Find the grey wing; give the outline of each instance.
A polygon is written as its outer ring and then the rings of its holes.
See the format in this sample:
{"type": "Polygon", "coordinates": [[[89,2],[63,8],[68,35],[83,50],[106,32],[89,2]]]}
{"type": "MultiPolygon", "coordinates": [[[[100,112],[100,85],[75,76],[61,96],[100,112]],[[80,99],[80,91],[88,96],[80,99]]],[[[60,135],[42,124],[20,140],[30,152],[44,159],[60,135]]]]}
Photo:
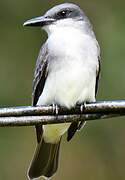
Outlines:
{"type": "Polygon", "coordinates": [[[47,72],[48,56],[46,44],[45,46],[44,44],[40,50],[39,55],[37,59],[36,64],[34,75],[33,84],[32,102],[33,107],[34,106],[36,105],[40,95],[41,95],[42,92],[44,87],[45,81],[47,77],[48,72],[47,72]]]}
{"type": "Polygon", "coordinates": [[[101,59],[99,54],[98,59],[98,66],[96,72],[96,79],[95,92],[95,97],[97,95],[98,87],[100,74],[101,64],[100,66],[101,62],[101,59]]]}
{"type": "MultiPolygon", "coordinates": [[[[34,74],[33,85],[32,101],[32,105],[34,106],[36,105],[39,98],[43,90],[47,76],[48,73],[47,69],[48,71],[48,55],[47,48],[46,44],[44,44],[41,49],[37,60],[34,74]]],[[[40,125],[36,125],[36,131],[38,144],[40,142],[42,134],[42,126],[40,125]]]]}

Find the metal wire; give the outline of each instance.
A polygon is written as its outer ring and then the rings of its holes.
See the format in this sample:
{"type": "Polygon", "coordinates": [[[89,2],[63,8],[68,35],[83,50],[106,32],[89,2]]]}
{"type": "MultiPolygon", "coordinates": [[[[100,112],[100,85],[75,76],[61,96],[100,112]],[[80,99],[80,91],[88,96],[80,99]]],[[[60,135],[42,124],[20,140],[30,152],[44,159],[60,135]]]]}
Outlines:
{"type": "Polygon", "coordinates": [[[64,107],[58,107],[58,114],[56,113],[57,109],[53,109],[53,106],[40,106],[34,107],[30,106],[18,107],[14,107],[0,108],[0,127],[11,126],[9,127],[18,126],[32,126],[38,124],[46,124],[65,123],[72,122],[77,120],[84,121],[96,120],[97,119],[99,120],[113,117],[124,116],[125,114],[125,100],[117,100],[113,101],[100,101],[92,103],[85,103],[83,106],[83,110],[81,113],[81,107],[80,105],[76,105],[76,106],[70,109],[68,109],[64,107]]]}

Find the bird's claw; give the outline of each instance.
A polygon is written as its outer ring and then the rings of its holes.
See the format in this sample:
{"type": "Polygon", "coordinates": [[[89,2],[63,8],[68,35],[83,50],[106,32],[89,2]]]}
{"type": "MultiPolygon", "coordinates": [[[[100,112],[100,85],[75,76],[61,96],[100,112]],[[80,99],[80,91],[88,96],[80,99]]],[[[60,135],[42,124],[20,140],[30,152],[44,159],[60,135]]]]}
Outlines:
{"type": "MultiPolygon", "coordinates": [[[[79,122],[78,129],[77,128],[78,132],[80,130],[83,128],[86,122],[82,120],[79,122]]],[[[81,114],[80,115],[80,120],[82,117],[82,115],[84,111],[85,107],[85,103],[80,105],[80,110],[81,114]]]]}
{"type": "Polygon", "coordinates": [[[58,116],[59,109],[57,104],[52,104],[52,108],[53,114],[56,114],[54,115],[58,116]]]}

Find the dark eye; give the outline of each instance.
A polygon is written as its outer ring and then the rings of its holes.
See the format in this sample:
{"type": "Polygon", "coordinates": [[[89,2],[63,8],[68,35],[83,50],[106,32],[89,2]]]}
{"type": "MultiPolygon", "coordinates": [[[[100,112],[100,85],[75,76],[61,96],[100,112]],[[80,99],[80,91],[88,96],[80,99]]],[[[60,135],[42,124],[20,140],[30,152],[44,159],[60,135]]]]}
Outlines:
{"type": "Polygon", "coordinates": [[[67,12],[67,11],[64,10],[58,13],[60,14],[58,15],[62,16],[66,16],[67,12]]]}
{"type": "Polygon", "coordinates": [[[69,10],[63,10],[57,13],[57,15],[58,18],[64,18],[68,17],[68,15],[72,12],[69,10]]]}

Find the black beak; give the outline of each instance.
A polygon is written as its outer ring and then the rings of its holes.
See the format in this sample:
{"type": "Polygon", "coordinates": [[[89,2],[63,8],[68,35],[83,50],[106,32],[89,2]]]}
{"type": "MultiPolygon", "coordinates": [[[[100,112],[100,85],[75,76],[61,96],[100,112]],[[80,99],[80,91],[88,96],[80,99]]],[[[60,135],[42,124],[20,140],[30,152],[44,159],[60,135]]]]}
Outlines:
{"type": "Polygon", "coordinates": [[[24,22],[23,26],[38,26],[42,27],[46,25],[48,25],[54,22],[55,20],[55,19],[48,17],[47,17],[42,16],[38,17],[28,20],[25,22],[24,22]]]}

